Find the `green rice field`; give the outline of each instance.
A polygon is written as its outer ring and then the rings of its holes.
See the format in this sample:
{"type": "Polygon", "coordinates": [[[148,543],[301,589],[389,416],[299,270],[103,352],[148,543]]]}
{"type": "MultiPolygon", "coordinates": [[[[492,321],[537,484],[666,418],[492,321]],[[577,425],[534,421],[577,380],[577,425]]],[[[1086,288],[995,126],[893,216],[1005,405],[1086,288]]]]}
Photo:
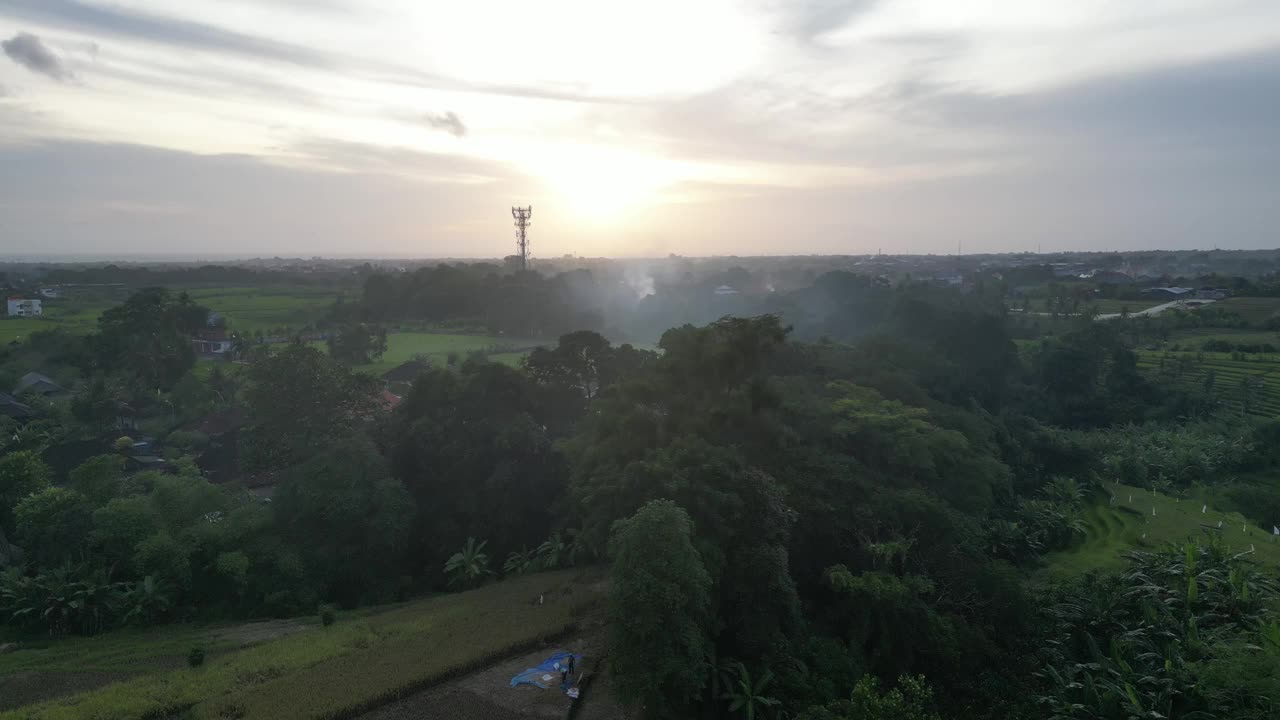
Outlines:
{"type": "MultiPolygon", "coordinates": [[[[232,330],[243,332],[270,331],[280,329],[299,330],[320,320],[342,292],[334,289],[305,287],[268,287],[226,287],[170,288],[174,292],[188,292],[194,300],[224,317],[232,330]]],[[[120,297],[68,298],[44,301],[44,316],[37,318],[0,318],[0,343],[20,340],[33,332],[60,328],[76,334],[86,334],[96,329],[98,318],[103,311],[124,299],[126,291],[122,289],[117,293],[120,297]]]]}
{"type": "Polygon", "coordinates": [[[16,340],[20,341],[33,332],[60,328],[76,334],[87,334],[96,328],[99,315],[109,305],[101,303],[71,303],[63,301],[47,301],[43,305],[44,315],[36,318],[0,318],[0,342],[7,343],[16,340]]]}
{"type": "Polygon", "coordinates": [[[269,331],[280,328],[299,330],[320,320],[343,292],[329,288],[297,287],[223,287],[190,289],[186,291],[197,301],[225,318],[230,329],[240,332],[269,331]]]}

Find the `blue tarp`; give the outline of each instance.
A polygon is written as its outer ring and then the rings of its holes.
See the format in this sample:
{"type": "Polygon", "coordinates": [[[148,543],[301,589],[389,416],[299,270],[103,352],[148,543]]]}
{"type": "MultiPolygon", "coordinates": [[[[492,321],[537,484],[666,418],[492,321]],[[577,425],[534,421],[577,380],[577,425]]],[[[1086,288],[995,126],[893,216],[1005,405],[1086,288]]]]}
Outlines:
{"type": "MultiPolygon", "coordinates": [[[[557,652],[535,667],[527,669],[511,679],[510,687],[514,688],[521,685],[528,685],[543,689],[548,689],[562,684],[562,671],[569,667],[570,658],[572,658],[575,669],[580,666],[583,656],[567,652],[557,652]]],[[[568,684],[573,684],[572,675],[568,684]]]]}

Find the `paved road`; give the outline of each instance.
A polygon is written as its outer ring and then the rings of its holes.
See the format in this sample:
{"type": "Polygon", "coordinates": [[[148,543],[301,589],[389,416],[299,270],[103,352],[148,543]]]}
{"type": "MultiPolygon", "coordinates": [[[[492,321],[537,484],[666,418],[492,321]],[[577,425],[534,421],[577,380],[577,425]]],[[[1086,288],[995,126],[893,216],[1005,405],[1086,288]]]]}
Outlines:
{"type": "MultiPolygon", "coordinates": [[[[1129,313],[1129,317],[1142,316],[1155,316],[1170,308],[1179,308],[1183,306],[1187,303],[1187,299],[1181,299],[1159,305],[1139,311],[1129,313]]],[[[1104,320],[1116,319],[1122,316],[1118,313],[1113,313],[1109,314],[1098,314],[1095,319],[1104,320]]],[[[1215,302],[1214,300],[1194,300],[1197,306],[1208,304],[1215,302]]]]}

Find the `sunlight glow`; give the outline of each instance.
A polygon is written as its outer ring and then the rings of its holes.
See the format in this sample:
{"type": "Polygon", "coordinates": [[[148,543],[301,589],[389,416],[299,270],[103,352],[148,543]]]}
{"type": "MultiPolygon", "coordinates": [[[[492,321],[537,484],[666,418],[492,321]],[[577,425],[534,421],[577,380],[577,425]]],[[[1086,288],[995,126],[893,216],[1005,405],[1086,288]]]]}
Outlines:
{"type": "Polygon", "coordinates": [[[599,145],[562,145],[547,148],[528,160],[528,170],[563,198],[566,205],[585,220],[603,221],[613,219],[629,210],[655,202],[660,191],[688,177],[688,169],[681,164],[657,157],[599,145]]]}

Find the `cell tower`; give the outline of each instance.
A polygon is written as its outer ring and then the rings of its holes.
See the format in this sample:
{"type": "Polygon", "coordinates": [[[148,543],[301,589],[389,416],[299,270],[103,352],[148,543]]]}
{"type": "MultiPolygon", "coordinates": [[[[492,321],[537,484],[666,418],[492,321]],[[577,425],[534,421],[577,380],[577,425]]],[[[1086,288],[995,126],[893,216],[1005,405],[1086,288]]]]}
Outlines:
{"type": "Polygon", "coordinates": [[[517,253],[520,260],[520,271],[528,270],[529,248],[529,242],[527,236],[527,229],[530,223],[532,207],[512,207],[512,215],[515,220],[516,233],[517,253]]]}

